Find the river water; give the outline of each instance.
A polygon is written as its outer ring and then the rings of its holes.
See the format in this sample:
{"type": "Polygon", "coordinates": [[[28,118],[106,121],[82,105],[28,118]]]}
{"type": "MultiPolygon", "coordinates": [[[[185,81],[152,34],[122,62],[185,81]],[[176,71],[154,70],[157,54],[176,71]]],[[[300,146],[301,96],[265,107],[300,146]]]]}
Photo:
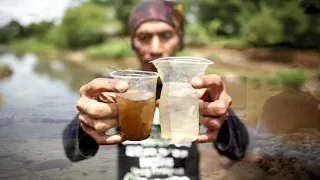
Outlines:
{"type": "Polygon", "coordinates": [[[75,104],[79,97],[78,92],[79,87],[90,79],[93,74],[69,62],[58,60],[53,60],[47,61],[31,54],[26,54],[20,57],[13,54],[0,54],[0,64],[7,64],[15,71],[11,77],[0,82],[0,92],[3,97],[3,102],[0,106],[0,179],[84,179],[115,179],[115,174],[116,162],[113,155],[116,151],[115,147],[102,148],[97,155],[91,159],[89,165],[87,162],[71,163],[66,159],[62,146],[61,132],[72,118],[76,115],[77,111],[75,104]]]}

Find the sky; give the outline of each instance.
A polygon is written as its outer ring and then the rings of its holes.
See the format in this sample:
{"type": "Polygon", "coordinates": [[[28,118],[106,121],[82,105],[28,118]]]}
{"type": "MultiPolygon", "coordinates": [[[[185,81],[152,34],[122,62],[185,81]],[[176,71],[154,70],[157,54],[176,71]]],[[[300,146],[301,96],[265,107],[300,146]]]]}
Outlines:
{"type": "Polygon", "coordinates": [[[38,22],[46,20],[54,20],[58,22],[62,17],[66,8],[71,4],[72,0],[0,0],[0,27],[5,25],[12,20],[16,20],[23,25],[27,25],[33,22],[38,22]]]}

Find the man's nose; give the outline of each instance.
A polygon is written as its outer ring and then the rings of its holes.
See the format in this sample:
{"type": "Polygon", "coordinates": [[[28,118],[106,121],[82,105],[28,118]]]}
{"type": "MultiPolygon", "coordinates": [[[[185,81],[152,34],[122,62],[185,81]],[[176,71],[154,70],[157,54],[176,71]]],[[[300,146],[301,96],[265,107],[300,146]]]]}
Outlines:
{"type": "Polygon", "coordinates": [[[159,37],[155,36],[156,37],[153,37],[151,44],[151,55],[156,56],[162,56],[163,50],[163,45],[160,40],[159,37]]]}

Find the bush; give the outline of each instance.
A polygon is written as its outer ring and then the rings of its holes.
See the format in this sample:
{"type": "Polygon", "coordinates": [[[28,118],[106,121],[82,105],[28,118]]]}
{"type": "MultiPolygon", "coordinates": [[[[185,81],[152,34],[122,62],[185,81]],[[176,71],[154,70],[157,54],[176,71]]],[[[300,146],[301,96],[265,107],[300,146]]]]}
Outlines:
{"type": "Polygon", "coordinates": [[[10,43],[10,48],[14,50],[14,51],[23,52],[28,52],[38,54],[38,55],[53,54],[57,53],[57,48],[51,43],[49,43],[41,42],[33,38],[32,39],[28,39],[16,40],[10,43]]]}
{"type": "Polygon", "coordinates": [[[292,70],[286,69],[284,70],[278,70],[270,74],[261,74],[251,73],[245,74],[245,75],[250,83],[261,85],[270,85],[272,86],[277,85],[281,85],[285,87],[298,87],[304,84],[307,78],[305,71],[301,70],[297,70],[291,69],[292,70]]]}
{"type": "Polygon", "coordinates": [[[21,34],[23,27],[18,23],[20,22],[15,21],[11,21],[11,22],[4,26],[0,28],[0,43],[6,44],[10,43],[10,41],[14,40],[14,39],[19,37],[21,34]]]}
{"type": "Polygon", "coordinates": [[[55,27],[51,28],[47,35],[45,39],[48,42],[50,42],[56,46],[60,48],[66,48],[68,47],[68,43],[66,33],[64,33],[63,26],[53,26],[55,27]]]}
{"type": "MultiPolygon", "coordinates": [[[[241,16],[238,18],[241,23],[241,32],[243,37],[247,38],[248,42],[254,45],[259,46],[274,45],[282,43],[294,43],[298,37],[302,38],[301,35],[306,34],[310,26],[310,17],[305,13],[303,8],[301,7],[300,0],[283,1],[272,0],[268,1],[260,1],[256,5],[256,9],[252,8],[246,9],[243,10],[241,16]]],[[[301,41],[300,40],[301,44],[306,43],[301,41]]]]}
{"type": "Polygon", "coordinates": [[[191,46],[203,46],[208,44],[212,41],[210,41],[210,37],[208,33],[206,28],[201,24],[188,24],[186,28],[185,44],[191,46]]]}
{"type": "Polygon", "coordinates": [[[181,50],[183,51],[179,51],[176,55],[177,56],[191,56],[191,53],[186,50],[181,50]]]}
{"type": "Polygon", "coordinates": [[[301,86],[306,80],[306,76],[304,71],[300,70],[284,70],[276,72],[276,76],[277,80],[281,84],[285,86],[301,86]]]}
{"type": "Polygon", "coordinates": [[[294,86],[292,87],[301,86],[306,80],[306,76],[304,71],[300,70],[280,70],[282,71],[277,71],[275,76],[276,76],[277,81],[284,86],[290,86],[288,87],[294,86]]]}
{"type": "Polygon", "coordinates": [[[104,40],[104,34],[102,30],[104,25],[108,22],[108,18],[106,14],[107,10],[105,7],[96,4],[90,3],[84,3],[82,5],[70,8],[66,11],[59,28],[52,32],[52,34],[57,33],[59,34],[50,36],[54,38],[59,38],[54,42],[58,42],[60,46],[65,44],[69,48],[81,48],[90,45],[102,43],[104,40]],[[62,39],[66,39],[64,43],[62,39]]]}
{"type": "Polygon", "coordinates": [[[85,49],[85,54],[91,57],[100,58],[113,58],[117,59],[126,57],[134,55],[133,54],[130,44],[129,45],[129,40],[127,40],[119,38],[115,38],[110,40],[109,40],[105,43],[97,45],[91,46],[85,49]]]}
{"type": "Polygon", "coordinates": [[[284,36],[282,23],[276,18],[272,16],[269,12],[262,12],[252,17],[242,29],[242,35],[246,37],[248,42],[252,44],[254,44],[258,46],[263,46],[269,44],[273,44],[278,43],[282,41],[284,36]]]}

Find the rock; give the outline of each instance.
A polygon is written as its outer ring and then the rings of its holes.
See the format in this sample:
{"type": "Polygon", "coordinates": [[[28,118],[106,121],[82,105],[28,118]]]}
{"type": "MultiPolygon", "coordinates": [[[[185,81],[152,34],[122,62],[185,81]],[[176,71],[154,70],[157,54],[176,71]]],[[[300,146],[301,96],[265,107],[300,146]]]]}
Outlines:
{"type": "Polygon", "coordinates": [[[311,94],[308,92],[302,92],[297,89],[293,88],[288,88],[282,92],[268,99],[263,106],[261,117],[259,121],[259,127],[257,127],[258,133],[267,133],[282,134],[293,133],[298,131],[304,128],[313,128],[320,129],[320,111],[318,108],[319,101],[311,94]]]}
{"type": "Polygon", "coordinates": [[[10,76],[13,74],[13,70],[7,65],[0,65],[0,80],[10,76]]]}
{"type": "Polygon", "coordinates": [[[227,171],[226,178],[225,176],[224,180],[257,180],[255,179],[263,180],[267,179],[267,175],[265,171],[257,166],[251,163],[245,161],[241,161],[236,163],[229,169],[227,171]]]}
{"type": "Polygon", "coordinates": [[[272,174],[276,174],[280,172],[280,170],[276,167],[274,167],[270,169],[269,168],[268,173],[272,174]]]}

